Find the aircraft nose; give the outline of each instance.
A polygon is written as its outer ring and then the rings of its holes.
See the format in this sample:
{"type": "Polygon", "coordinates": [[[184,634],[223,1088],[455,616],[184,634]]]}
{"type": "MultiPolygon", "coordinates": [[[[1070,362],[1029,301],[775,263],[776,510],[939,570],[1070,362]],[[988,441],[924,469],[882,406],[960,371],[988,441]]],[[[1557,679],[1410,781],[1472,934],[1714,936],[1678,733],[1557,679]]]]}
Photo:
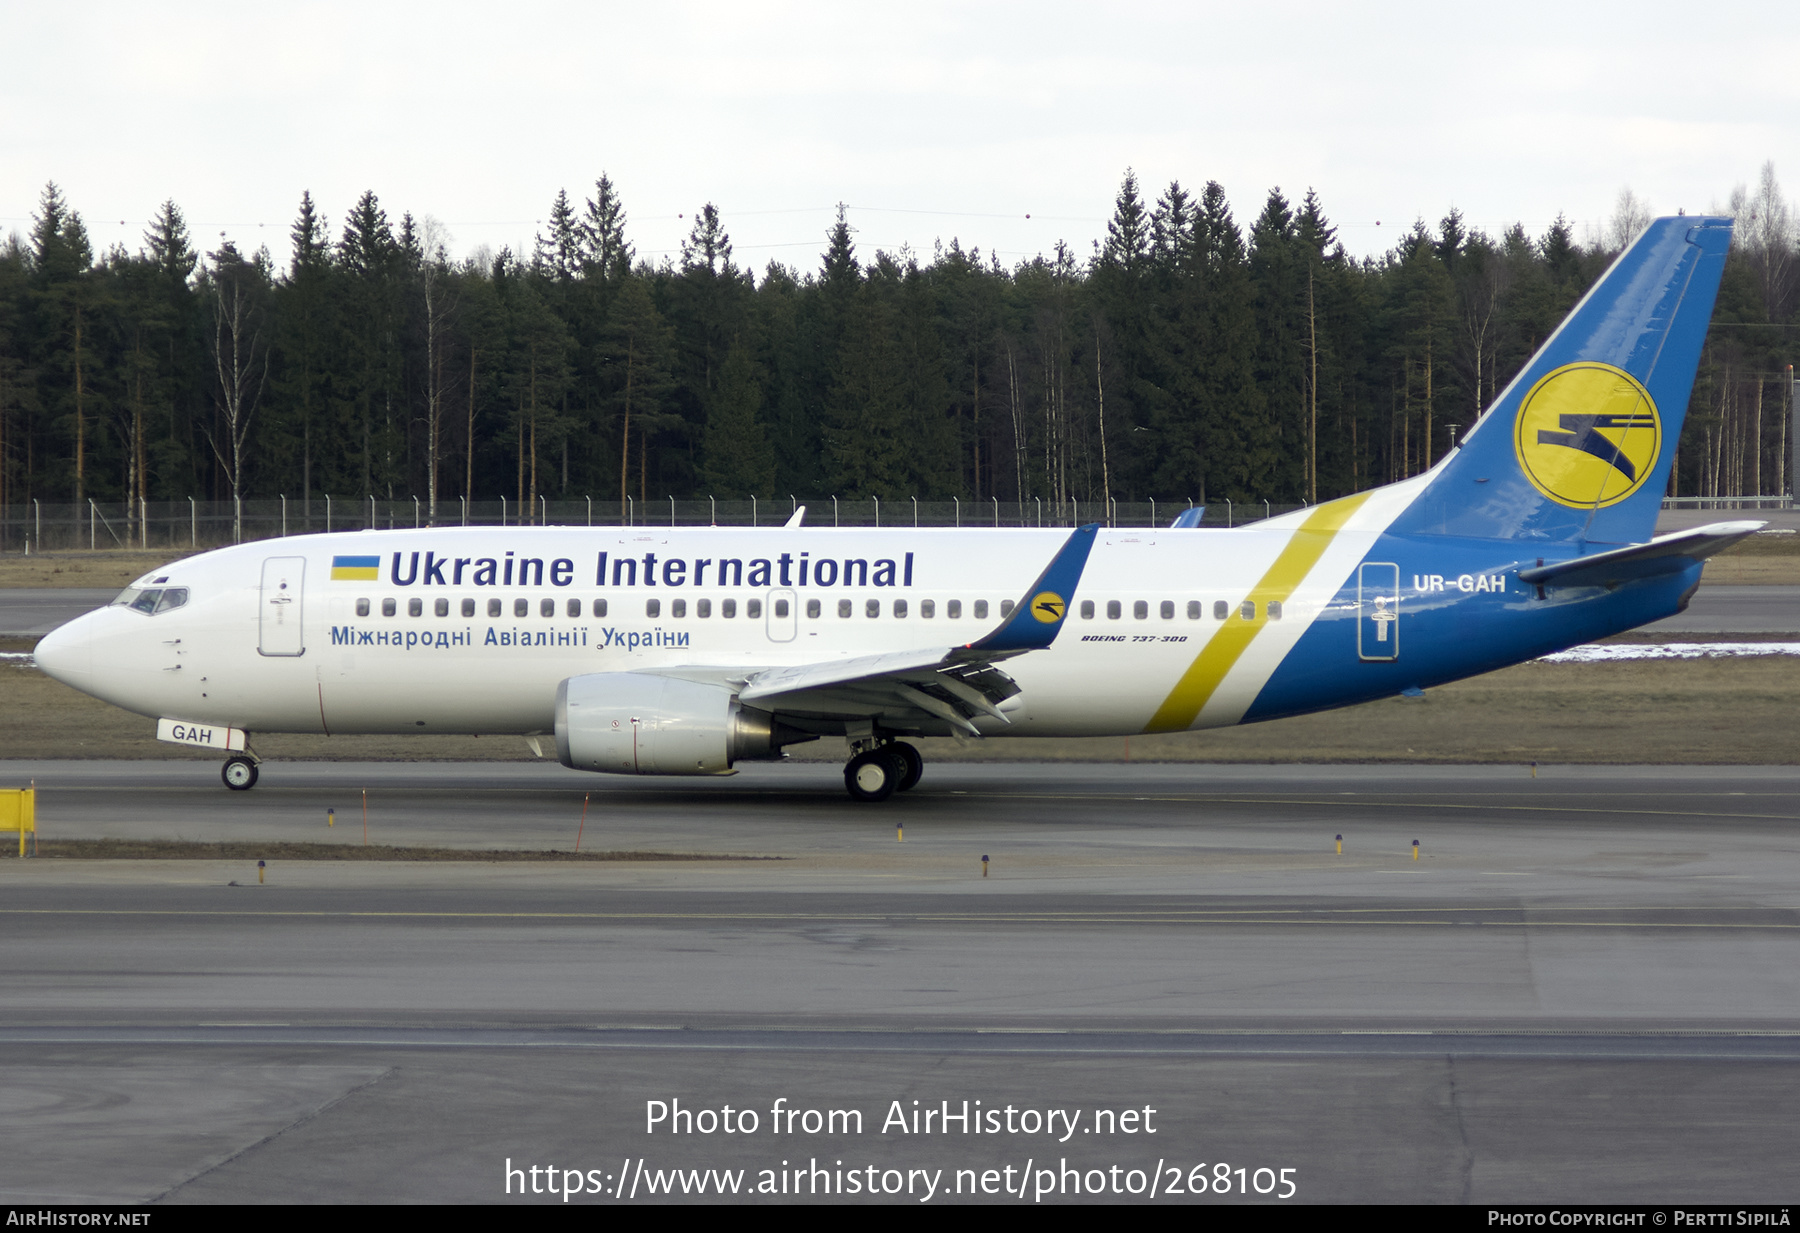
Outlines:
{"type": "Polygon", "coordinates": [[[33,652],[34,661],[39,668],[54,679],[76,688],[83,688],[89,680],[92,670],[92,641],[87,632],[88,618],[80,617],[52,631],[38,643],[33,652]]]}

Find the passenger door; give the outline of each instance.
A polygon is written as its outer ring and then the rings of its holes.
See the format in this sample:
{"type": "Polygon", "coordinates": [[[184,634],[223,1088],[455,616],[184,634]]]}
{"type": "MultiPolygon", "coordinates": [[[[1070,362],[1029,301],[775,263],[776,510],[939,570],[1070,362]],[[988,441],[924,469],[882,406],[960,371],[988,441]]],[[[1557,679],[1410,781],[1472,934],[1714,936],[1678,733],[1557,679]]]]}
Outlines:
{"type": "Polygon", "coordinates": [[[265,559],[261,581],[259,654],[272,657],[296,657],[304,654],[303,626],[304,557],[281,557],[265,559]]]}
{"type": "Polygon", "coordinates": [[[1363,563],[1359,569],[1358,638],[1359,659],[1366,662],[1389,662],[1397,660],[1399,651],[1399,573],[1397,563],[1363,563]]]}

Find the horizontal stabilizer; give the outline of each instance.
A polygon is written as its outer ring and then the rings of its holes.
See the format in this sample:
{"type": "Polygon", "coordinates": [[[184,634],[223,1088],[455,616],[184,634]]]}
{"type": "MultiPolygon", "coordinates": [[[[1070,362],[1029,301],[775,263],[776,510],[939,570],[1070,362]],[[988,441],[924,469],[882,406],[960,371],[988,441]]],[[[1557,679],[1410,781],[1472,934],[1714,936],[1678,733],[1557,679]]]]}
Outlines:
{"type": "Polygon", "coordinates": [[[1535,586],[1606,586],[1682,571],[1749,536],[1767,524],[1761,521],[1729,521],[1681,531],[1640,544],[1519,571],[1520,581],[1535,586]]]}

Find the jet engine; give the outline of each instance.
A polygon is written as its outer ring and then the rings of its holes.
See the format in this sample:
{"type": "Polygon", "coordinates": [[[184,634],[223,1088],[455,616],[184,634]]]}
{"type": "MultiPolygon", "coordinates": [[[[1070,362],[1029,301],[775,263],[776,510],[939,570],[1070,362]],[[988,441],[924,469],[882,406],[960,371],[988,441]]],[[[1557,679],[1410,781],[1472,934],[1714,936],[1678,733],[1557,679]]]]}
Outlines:
{"type": "Polygon", "coordinates": [[[693,775],[728,774],[735,761],[776,758],[782,745],[817,738],[777,722],[772,715],[742,706],[728,687],[664,676],[634,673],[596,673],[569,678],[559,683],[555,711],[555,732],[559,761],[569,768],[623,774],[693,775]]]}

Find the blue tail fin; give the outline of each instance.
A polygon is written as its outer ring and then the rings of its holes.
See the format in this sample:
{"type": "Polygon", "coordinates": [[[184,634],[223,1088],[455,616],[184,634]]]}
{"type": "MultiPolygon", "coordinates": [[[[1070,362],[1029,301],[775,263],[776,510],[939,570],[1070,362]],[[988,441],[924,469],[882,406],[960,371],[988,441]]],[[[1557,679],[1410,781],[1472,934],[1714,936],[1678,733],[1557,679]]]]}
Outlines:
{"type": "Polygon", "coordinates": [[[1731,219],[1689,216],[1658,219],[1620,256],[1500,396],[1390,530],[1397,533],[1625,544],[1650,539],[1664,493],[1728,249],[1731,219]]]}

